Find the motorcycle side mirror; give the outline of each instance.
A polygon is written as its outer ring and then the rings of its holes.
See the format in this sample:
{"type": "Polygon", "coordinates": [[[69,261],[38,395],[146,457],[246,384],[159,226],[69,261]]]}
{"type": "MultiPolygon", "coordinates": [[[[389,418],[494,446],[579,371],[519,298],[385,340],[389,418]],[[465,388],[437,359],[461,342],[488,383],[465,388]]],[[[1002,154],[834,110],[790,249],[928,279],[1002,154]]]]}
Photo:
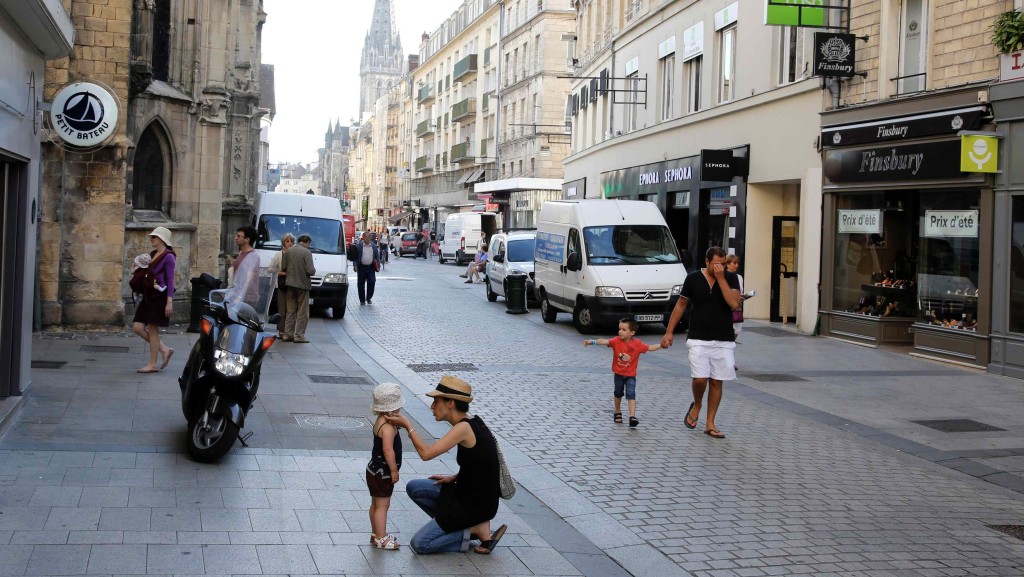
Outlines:
{"type": "Polygon", "coordinates": [[[275,313],[275,314],[269,317],[268,322],[270,324],[276,325],[280,322],[282,317],[279,313],[275,313]]]}

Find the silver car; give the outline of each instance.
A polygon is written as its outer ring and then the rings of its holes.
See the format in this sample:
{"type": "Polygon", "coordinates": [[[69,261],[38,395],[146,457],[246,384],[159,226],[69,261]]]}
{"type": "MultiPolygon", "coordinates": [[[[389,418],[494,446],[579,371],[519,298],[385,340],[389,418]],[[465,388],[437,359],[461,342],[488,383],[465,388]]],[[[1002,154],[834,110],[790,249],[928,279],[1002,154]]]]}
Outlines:
{"type": "Polygon", "coordinates": [[[533,280],[535,241],[536,234],[533,230],[523,232],[501,233],[491,236],[488,249],[489,258],[486,267],[486,291],[487,299],[492,302],[496,301],[499,296],[504,297],[504,280],[507,274],[513,271],[520,271],[528,274],[527,289],[527,300],[534,300],[533,280]]]}

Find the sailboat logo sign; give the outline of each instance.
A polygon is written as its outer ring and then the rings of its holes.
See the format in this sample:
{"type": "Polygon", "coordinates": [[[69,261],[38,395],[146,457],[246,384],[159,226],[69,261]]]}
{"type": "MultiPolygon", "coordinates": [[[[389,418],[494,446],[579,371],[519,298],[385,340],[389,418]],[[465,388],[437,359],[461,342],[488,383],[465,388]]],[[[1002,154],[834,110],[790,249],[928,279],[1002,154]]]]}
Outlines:
{"type": "Polygon", "coordinates": [[[85,148],[102,144],[114,133],[119,115],[118,103],[108,90],[97,84],[80,82],[67,85],[55,95],[51,110],[51,125],[61,140],[72,147],[85,148]]]}

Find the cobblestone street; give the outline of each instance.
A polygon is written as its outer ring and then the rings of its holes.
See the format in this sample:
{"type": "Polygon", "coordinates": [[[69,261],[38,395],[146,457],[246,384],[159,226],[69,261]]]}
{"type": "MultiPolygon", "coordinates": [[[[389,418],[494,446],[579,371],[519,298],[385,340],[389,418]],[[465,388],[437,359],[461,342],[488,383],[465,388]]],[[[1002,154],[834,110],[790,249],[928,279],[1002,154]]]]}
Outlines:
{"type": "MultiPolygon", "coordinates": [[[[1024,542],[989,526],[1024,525],[1024,489],[1019,462],[1024,452],[1024,419],[1018,382],[826,339],[804,337],[749,321],[738,348],[739,380],[728,384],[718,424],[728,438],[716,440],[681,426],[691,396],[682,334],[673,348],[642,357],[637,388],[639,428],[612,423],[608,350],[583,347],[567,315],[545,325],[536,310],[521,316],[506,315],[503,301],[487,303],[482,285],[464,285],[457,267],[401,258],[383,271],[371,306],[352,306],[341,322],[315,315],[307,334],[314,345],[277,344],[265,367],[260,400],[246,427],[257,434],[217,465],[197,465],[183,456],[176,377],[185,353],[155,378],[133,372],[143,355],[141,340],[121,335],[45,334],[34,340],[34,359],[67,362],[60,368],[35,370],[33,385],[0,442],[0,575],[285,574],[692,575],[698,577],[778,575],[1024,575],[1024,542]],[[515,477],[524,490],[502,506],[497,519],[511,528],[494,555],[455,554],[430,557],[375,551],[366,544],[368,499],[361,471],[369,451],[368,394],[374,383],[394,379],[407,389],[406,413],[435,438],[447,429],[432,420],[423,395],[447,371],[474,384],[474,408],[500,436],[515,477]],[[956,417],[974,419],[1002,430],[988,433],[941,433],[910,421],[956,417]],[[310,428],[308,416],[324,416],[335,428],[310,428]],[[316,376],[335,376],[340,384],[318,383],[316,376]]],[[[389,523],[404,544],[425,518],[400,490],[393,502],[389,523]]],[[[424,464],[407,450],[403,481],[455,468],[454,455],[424,464]]],[[[196,337],[171,329],[167,342],[183,352],[196,337]]],[[[642,327],[640,337],[650,344],[660,339],[660,326],[642,327]]]]}

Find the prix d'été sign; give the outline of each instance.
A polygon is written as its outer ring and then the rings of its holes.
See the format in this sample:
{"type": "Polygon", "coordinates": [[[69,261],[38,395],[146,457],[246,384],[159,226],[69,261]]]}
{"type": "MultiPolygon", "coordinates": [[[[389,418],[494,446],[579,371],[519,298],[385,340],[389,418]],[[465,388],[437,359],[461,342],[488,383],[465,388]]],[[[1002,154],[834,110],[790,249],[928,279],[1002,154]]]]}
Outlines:
{"type": "Polygon", "coordinates": [[[838,210],[837,221],[837,232],[841,234],[855,233],[864,234],[881,234],[882,230],[883,216],[881,209],[871,209],[869,210],[838,210]]]}
{"type": "Polygon", "coordinates": [[[933,238],[963,237],[968,238],[977,238],[979,233],[979,210],[926,210],[923,225],[922,236],[933,238]]]}
{"type": "Polygon", "coordinates": [[[61,141],[72,147],[85,148],[100,145],[112,136],[116,128],[119,116],[118,102],[109,91],[100,85],[84,82],[78,82],[67,85],[57,92],[51,106],[50,118],[51,124],[61,141]]]}

